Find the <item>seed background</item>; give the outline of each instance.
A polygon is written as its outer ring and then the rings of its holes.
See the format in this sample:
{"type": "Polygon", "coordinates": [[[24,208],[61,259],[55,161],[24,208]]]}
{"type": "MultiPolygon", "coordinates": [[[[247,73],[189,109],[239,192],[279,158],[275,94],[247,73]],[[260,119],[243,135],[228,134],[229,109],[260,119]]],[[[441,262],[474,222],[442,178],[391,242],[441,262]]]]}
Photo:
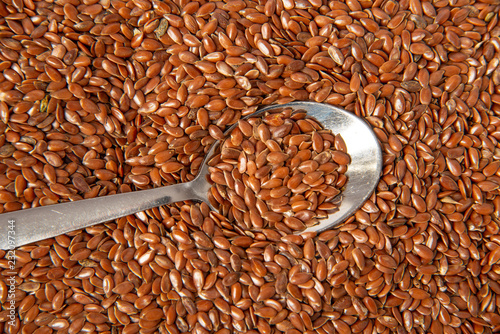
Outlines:
{"type": "MultiPolygon", "coordinates": [[[[305,99],[338,105],[368,120],[383,145],[384,173],[374,195],[345,225],[317,236],[296,237],[269,230],[244,233],[205,205],[177,203],[17,249],[18,272],[16,296],[18,317],[14,326],[7,325],[7,310],[0,311],[0,331],[6,333],[182,333],[274,333],[392,333],[489,333],[500,330],[500,286],[499,189],[500,92],[498,2],[457,0],[421,1],[264,1],[192,2],[64,0],[59,1],[5,0],[0,3],[0,207],[4,212],[188,181],[194,177],[210,144],[223,137],[223,130],[261,105],[305,99]]],[[[0,279],[0,301],[6,306],[7,285],[0,279]]],[[[1,259],[2,276],[8,261],[1,259]]]]}

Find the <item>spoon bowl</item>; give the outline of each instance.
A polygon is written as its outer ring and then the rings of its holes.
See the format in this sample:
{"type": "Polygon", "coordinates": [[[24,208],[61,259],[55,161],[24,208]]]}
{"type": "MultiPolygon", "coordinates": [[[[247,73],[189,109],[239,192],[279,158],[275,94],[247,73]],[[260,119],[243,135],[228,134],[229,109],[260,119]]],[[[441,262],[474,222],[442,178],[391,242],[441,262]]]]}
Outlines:
{"type": "MultiPolygon", "coordinates": [[[[151,189],[51,205],[0,214],[0,249],[6,250],[60,235],[163,205],[188,200],[204,201],[213,209],[208,199],[208,195],[211,185],[208,180],[209,172],[207,161],[214,153],[220,142],[216,142],[211,147],[196,177],[192,181],[151,189]]],[[[279,108],[289,108],[305,110],[309,116],[321,123],[324,128],[342,136],[347,147],[347,153],[352,157],[346,173],[348,180],[341,194],[341,201],[337,211],[331,214],[316,225],[301,232],[320,232],[338,225],[359,209],[370,196],[378,183],[382,168],[382,153],[378,140],[368,124],[353,114],[334,106],[312,102],[293,102],[287,104],[264,107],[250,116],[255,116],[259,114],[279,108]]],[[[225,132],[232,131],[234,125],[225,132]]]]}

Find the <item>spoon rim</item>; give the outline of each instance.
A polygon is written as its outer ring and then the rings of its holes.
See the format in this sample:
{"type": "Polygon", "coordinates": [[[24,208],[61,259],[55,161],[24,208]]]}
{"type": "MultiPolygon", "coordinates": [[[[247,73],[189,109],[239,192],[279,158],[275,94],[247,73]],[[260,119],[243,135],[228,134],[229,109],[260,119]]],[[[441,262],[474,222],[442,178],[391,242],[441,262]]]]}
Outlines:
{"type": "MultiPolygon", "coordinates": [[[[378,139],[369,124],[362,118],[353,113],[336,106],[320,103],[308,101],[295,101],[291,103],[271,105],[262,108],[251,114],[240,119],[246,119],[258,116],[265,112],[281,108],[293,108],[296,110],[303,109],[307,114],[307,116],[319,122],[323,128],[331,131],[335,135],[340,134],[346,143],[347,149],[347,153],[351,156],[351,160],[346,171],[347,181],[339,195],[342,199],[339,205],[338,211],[328,214],[328,217],[319,219],[317,224],[297,233],[298,234],[310,232],[315,232],[319,233],[341,224],[359,209],[372,194],[379,181],[382,171],[383,162],[382,157],[382,150],[378,139]],[[363,175],[358,170],[356,163],[358,161],[357,156],[352,155],[353,151],[352,144],[348,145],[349,140],[345,138],[346,132],[354,127],[361,129],[360,141],[365,144],[365,151],[370,152],[371,156],[371,161],[369,174],[363,175]],[[317,119],[316,114],[327,117],[326,121],[333,119],[336,117],[348,122],[349,127],[344,126],[346,131],[336,131],[325,124],[325,120],[317,119]],[[351,198],[353,190],[357,181],[358,176],[363,179],[362,189],[365,189],[360,196],[359,191],[354,192],[355,198],[351,198]]],[[[209,161],[215,156],[215,152],[225,138],[213,143],[206,155],[197,177],[192,182],[201,179],[205,176],[204,182],[209,183],[208,192],[212,185],[209,180],[209,161]]],[[[230,132],[239,125],[237,122],[224,131],[224,137],[227,137],[230,132]]],[[[207,191],[205,201],[210,207],[218,212],[210,203],[207,191]]]]}

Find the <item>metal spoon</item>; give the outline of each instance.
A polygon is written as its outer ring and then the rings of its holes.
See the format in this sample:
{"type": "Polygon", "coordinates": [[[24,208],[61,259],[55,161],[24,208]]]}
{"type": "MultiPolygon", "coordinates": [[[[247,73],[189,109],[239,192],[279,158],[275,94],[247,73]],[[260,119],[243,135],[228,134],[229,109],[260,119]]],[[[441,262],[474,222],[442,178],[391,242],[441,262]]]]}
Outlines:
{"type": "MultiPolygon", "coordinates": [[[[0,249],[10,249],[70,232],[163,205],[186,200],[199,200],[209,204],[207,195],[211,186],[207,179],[208,167],[205,160],[196,178],[188,182],[151,189],[40,207],[0,214],[0,249]]],[[[342,200],[338,210],[316,225],[305,230],[320,232],[340,224],[358,209],[368,199],[378,182],[382,167],[382,154],[378,140],[367,123],[353,114],[334,106],[312,102],[294,102],[284,105],[274,105],[263,108],[254,115],[278,108],[288,107],[305,110],[307,114],[321,123],[326,129],[330,129],[335,134],[340,134],[344,140],[351,160],[346,173],[348,180],[341,194],[342,200]]],[[[216,141],[206,156],[211,157],[218,145],[216,141]]]]}

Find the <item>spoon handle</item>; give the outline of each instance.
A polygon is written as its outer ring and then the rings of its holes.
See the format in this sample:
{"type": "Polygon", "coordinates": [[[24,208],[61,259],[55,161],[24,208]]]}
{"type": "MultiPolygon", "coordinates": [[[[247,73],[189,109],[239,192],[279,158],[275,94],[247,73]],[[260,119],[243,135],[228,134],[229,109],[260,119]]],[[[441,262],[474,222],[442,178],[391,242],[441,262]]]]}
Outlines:
{"type": "Polygon", "coordinates": [[[193,181],[183,183],[146,190],[125,193],[101,197],[39,207],[0,214],[0,249],[5,250],[10,249],[84,228],[149,209],[163,205],[186,200],[200,198],[193,191],[193,181]]]}

